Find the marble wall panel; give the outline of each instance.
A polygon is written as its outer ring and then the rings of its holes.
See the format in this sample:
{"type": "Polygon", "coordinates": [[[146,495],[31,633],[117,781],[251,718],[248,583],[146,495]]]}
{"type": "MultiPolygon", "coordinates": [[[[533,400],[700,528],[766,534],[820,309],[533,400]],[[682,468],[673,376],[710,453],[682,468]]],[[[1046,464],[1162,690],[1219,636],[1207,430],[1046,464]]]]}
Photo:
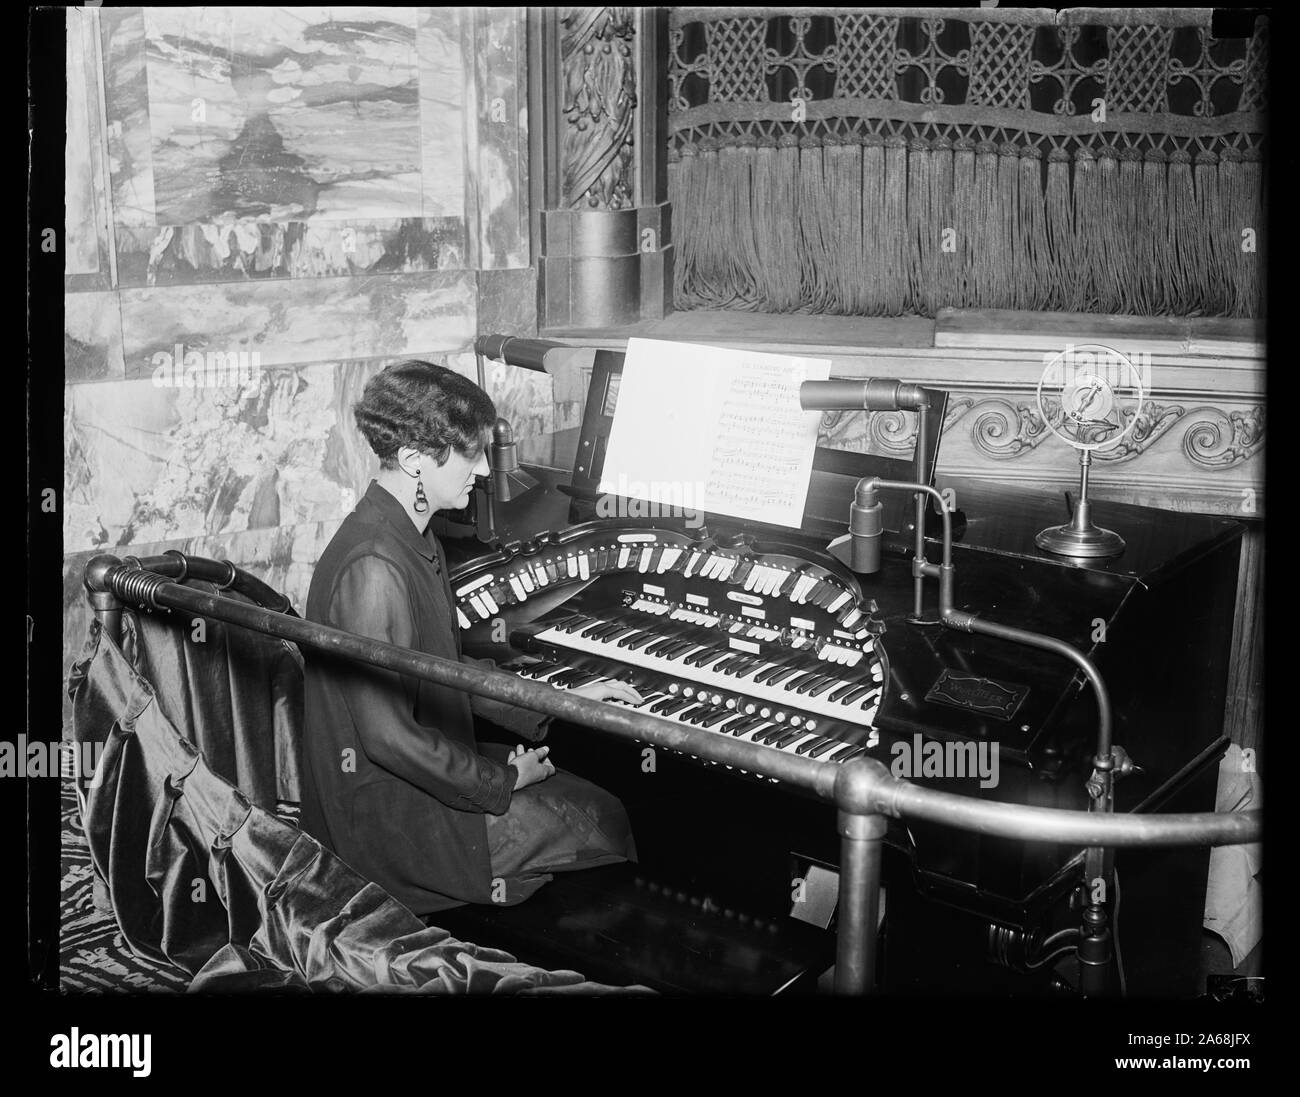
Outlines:
{"type": "Polygon", "coordinates": [[[65,293],[64,318],[64,377],[69,383],[120,378],[124,376],[121,321],[118,293],[110,291],[65,293]]]}
{"type": "Polygon", "coordinates": [[[474,9],[467,20],[467,32],[463,35],[467,62],[473,74],[472,97],[466,112],[473,122],[468,137],[469,188],[477,205],[478,237],[478,267],[483,270],[529,266],[528,148],[525,22],[522,8],[474,9]]]}
{"type": "Polygon", "coordinates": [[[273,220],[417,217],[422,215],[415,10],[396,8],[203,8],[145,8],[149,110],[157,219],[165,223],[188,223],[222,216],[264,216],[273,220]]]}
{"type": "Polygon", "coordinates": [[[531,266],[520,269],[484,270],[478,274],[478,333],[483,334],[507,334],[523,338],[537,335],[537,273],[531,266]]]}
{"type": "Polygon", "coordinates": [[[98,13],[92,9],[69,8],[66,13],[66,76],[64,269],[69,289],[110,288],[106,200],[97,56],[98,13]]]}
{"type": "Polygon", "coordinates": [[[158,387],[149,378],[68,387],[65,415],[65,548],[70,551],[102,550],[188,538],[325,521],[350,511],[378,464],[352,425],[351,408],[369,377],[390,360],[323,363],[294,369],[268,369],[248,385],[200,388],[158,387]]]}
{"type": "Polygon", "coordinates": [[[454,7],[419,8],[417,19],[417,51],[419,70],[419,108],[422,198],[424,217],[465,217],[466,184],[465,63],[460,43],[466,14],[454,7]]]}
{"type": "Polygon", "coordinates": [[[462,269],[465,265],[465,224],[459,217],[347,222],[298,221],[278,222],[248,218],[172,226],[117,229],[119,281],[127,287],[277,278],[305,278],[462,269]]]}
{"type": "Polygon", "coordinates": [[[471,344],[475,330],[475,286],[472,272],[444,272],[324,279],[217,283],[205,286],[171,286],[121,291],[126,376],[150,377],[158,363],[155,355],[172,354],[177,343],[186,350],[259,353],[262,367],[355,358],[409,354],[416,350],[457,350],[471,344]]]}
{"type": "Polygon", "coordinates": [[[149,92],[145,53],[145,24],[143,8],[106,8],[101,10],[103,78],[113,222],[117,225],[140,226],[154,224],[155,212],[151,126],[149,114],[149,92]]]}

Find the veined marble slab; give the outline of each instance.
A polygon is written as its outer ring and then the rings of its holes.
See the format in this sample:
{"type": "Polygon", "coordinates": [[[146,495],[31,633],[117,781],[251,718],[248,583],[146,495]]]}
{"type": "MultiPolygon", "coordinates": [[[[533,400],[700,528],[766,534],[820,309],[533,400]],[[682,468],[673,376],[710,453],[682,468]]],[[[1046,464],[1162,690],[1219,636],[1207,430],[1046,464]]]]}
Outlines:
{"type": "Polygon", "coordinates": [[[229,282],[199,286],[179,285],[121,291],[125,364],[127,377],[150,377],[158,364],[156,355],[173,353],[178,343],[186,350],[259,353],[262,367],[333,360],[408,355],[416,351],[459,350],[473,342],[475,330],[475,289],[473,273],[460,271],[333,278],[229,282]]]}
{"type": "Polygon", "coordinates": [[[69,551],[114,549],[173,540],[332,520],[350,511],[378,464],[352,423],[351,409],[368,379],[391,359],[325,363],[293,369],[268,369],[248,385],[199,388],[158,387],[149,378],[67,386],[65,418],[65,546],[69,551]]]}
{"type": "Polygon", "coordinates": [[[485,8],[472,11],[463,40],[473,79],[472,113],[473,124],[469,131],[469,191],[473,196],[479,229],[477,266],[483,269],[519,268],[529,266],[528,141],[526,106],[526,52],[523,8],[485,8]]]}
{"type": "Polygon", "coordinates": [[[466,106],[465,83],[467,78],[461,46],[465,14],[458,9],[449,7],[418,8],[417,39],[422,200],[424,217],[466,217],[466,106]]]}
{"type": "Polygon", "coordinates": [[[456,217],[348,222],[295,221],[281,222],[250,218],[231,218],[179,226],[119,228],[117,232],[119,282],[128,287],[278,278],[304,278],[462,269],[465,265],[466,238],[464,221],[456,217]]]}
{"type": "Polygon", "coordinates": [[[274,220],[418,217],[423,215],[420,171],[419,68],[416,52],[416,10],[399,8],[182,8],[145,8],[149,105],[157,219],[166,223],[187,223],[221,216],[267,216],[274,220]]]}
{"type": "Polygon", "coordinates": [[[73,7],[66,11],[66,75],[64,272],[66,276],[105,274],[100,254],[107,253],[101,146],[102,136],[95,58],[96,11],[73,7]]]}
{"type": "Polygon", "coordinates": [[[124,376],[121,321],[118,293],[110,291],[64,293],[64,379],[70,383],[120,378],[124,376]]]}
{"type": "Polygon", "coordinates": [[[145,59],[145,26],[143,9],[138,8],[101,8],[101,26],[107,132],[113,220],[116,225],[149,225],[154,224],[155,210],[148,80],[145,59]]]}

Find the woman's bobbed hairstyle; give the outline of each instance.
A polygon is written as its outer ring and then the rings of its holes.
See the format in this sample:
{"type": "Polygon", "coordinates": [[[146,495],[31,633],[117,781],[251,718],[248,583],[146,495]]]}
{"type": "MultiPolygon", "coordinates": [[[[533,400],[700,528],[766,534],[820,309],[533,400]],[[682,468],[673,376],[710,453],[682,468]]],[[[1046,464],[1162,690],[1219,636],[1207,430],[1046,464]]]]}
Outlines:
{"type": "Polygon", "coordinates": [[[475,383],[446,367],[412,359],[386,367],[366,384],[361,400],[354,405],[353,412],[356,424],[385,469],[395,467],[398,450],[405,445],[433,455],[439,467],[445,464],[453,447],[464,457],[472,456],[489,438],[497,417],[493,401],[475,383]]]}

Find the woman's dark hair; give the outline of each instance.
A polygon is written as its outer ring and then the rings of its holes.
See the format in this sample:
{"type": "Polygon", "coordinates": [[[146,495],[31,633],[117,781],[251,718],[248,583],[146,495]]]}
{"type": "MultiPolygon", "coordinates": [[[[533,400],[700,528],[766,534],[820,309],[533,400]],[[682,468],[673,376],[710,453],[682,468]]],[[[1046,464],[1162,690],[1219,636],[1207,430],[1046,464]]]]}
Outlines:
{"type": "Polygon", "coordinates": [[[352,408],[356,424],[385,468],[393,468],[399,448],[407,445],[434,456],[439,467],[445,463],[453,447],[464,457],[472,456],[488,439],[497,417],[493,401],[475,383],[446,367],[412,359],[386,367],[366,384],[361,400],[352,408]]]}

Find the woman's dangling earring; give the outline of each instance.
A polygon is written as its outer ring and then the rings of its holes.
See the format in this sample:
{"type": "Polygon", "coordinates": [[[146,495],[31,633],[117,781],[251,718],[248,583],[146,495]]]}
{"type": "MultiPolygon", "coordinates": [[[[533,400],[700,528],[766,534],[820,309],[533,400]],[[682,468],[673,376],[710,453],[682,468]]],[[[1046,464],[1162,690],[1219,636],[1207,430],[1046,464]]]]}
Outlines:
{"type": "Polygon", "coordinates": [[[416,512],[422,514],[429,510],[429,503],[423,488],[421,475],[417,475],[417,481],[415,491],[415,497],[413,507],[416,512]]]}

